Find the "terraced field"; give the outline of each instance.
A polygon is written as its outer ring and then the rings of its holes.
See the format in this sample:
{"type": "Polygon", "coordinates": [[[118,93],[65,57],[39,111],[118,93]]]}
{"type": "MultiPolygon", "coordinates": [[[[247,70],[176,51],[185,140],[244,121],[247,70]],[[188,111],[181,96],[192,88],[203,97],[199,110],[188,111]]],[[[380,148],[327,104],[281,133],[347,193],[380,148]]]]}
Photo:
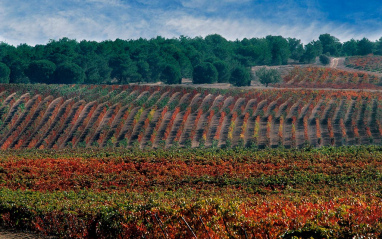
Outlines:
{"type": "Polygon", "coordinates": [[[345,63],[347,67],[356,69],[361,70],[382,73],[382,57],[380,56],[368,55],[366,56],[358,56],[350,57],[346,58],[345,63]]]}
{"type": "Polygon", "coordinates": [[[289,73],[284,73],[283,81],[281,84],[277,84],[274,86],[279,86],[285,88],[293,88],[297,87],[306,88],[322,88],[345,89],[381,89],[381,80],[380,76],[375,73],[369,73],[360,71],[352,70],[345,70],[326,67],[310,66],[308,67],[295,67],[290,70],[289,73]]]}
{"type": "Polygon", "coordinates": [[[176,87],[124,86],[57,86],[34,85],[32,89],[26,86],[1,85],[0,90],[0,146],[2,150],[10,148],[31,148],[48,149],[107,147],[139,148],[198,147],[215,147],[252,146],[262,148],[283,146],[287,148],[294,147],[300,148],[309,144],[315,147],[333,145],[355,145],[380,144],[382,135],[381,121],[382,117],[381,93],[346,91],[277,90],[207,90],[176,87]]]}

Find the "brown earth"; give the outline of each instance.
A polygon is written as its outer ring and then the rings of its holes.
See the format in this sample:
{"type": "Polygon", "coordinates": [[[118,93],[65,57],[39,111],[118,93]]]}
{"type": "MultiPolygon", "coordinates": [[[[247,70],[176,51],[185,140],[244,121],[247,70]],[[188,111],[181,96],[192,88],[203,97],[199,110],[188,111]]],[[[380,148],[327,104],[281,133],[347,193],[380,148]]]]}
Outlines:
{"type": "Polygon", "coordinates": [[[11,229],[0,227],[0,239],[53,239],[57,237],[50,236],[46,236],[42,235],[32,232],[27,231],[23,232],[12,229],[11,229]]]}

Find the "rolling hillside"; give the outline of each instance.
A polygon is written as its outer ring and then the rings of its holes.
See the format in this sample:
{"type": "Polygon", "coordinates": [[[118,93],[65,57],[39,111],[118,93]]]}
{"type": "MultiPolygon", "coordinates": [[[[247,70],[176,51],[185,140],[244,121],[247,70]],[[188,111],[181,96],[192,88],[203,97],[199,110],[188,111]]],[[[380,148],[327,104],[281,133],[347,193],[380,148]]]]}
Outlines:
{"type": "Polygon", "coordinates": [[[358,69],[359,70],[375,72],[380,73],[382,72],[382,57],[380,56],[374,55],[370,54],[372,55],[363,56],[359,56],[347,57],[345,61],[345,65],[350,68],[358,69]]]}
{"type": "Polygon", "coordinates": [[[295,67],[290,70],[288,74],[284,75],[282,84],[277,84],[276,86],[287,88],[295,87],[308,88],[322,88],[345,89],[381,89],[381,79],[377,74],[352,70],[352,71],[340,69],[326,67],[312,66],[306,67],[295,67]]]}
{"type": "Polygon", "coordinates": [[[145,86],[59,86],[36,85],[29,86],[1,85],[0,90],[0,149],[19,148],[60,149],[64,148],[107,147],[154,147],[213,147],[251,146],[262,148],[283,146],[287,148],[294,147],[300,148],[308,144],[316,147],[327,146],[380,144],[382,130],[381,123],[382,109],[381,100],[382,94],[377,92],[288,90],[234,90],[198,89],[175,87],[145,86]]]}

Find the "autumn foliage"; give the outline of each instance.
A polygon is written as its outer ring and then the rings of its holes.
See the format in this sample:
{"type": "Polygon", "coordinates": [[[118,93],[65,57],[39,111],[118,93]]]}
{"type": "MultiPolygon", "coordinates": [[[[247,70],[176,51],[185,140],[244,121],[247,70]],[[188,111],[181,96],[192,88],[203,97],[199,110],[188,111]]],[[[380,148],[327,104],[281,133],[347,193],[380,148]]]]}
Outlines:
{"type": "MultiPolygon", "coordinates": [[[[126,86],[62,86],[62,93],[52,86],[36,86],[28,88],[13,88],[13,85],[0,85],[1,94],[9,96],[0,98],[1,115],[0,120],[0,148],[4,150],[10,148],[94,148],[111,147],[166,148],[175,146],[186,147],[190,146],[188,142],[192,142],[191,147],[218,146],[235,146],[239,143],[245,146],[261,143],[261,147],[279,145],[302,147],[308,143],[315,146],[365,144],[373,144],[381,141],[381,122],[382,114],[380,100],[382,96],[381,92],[294,90],[278,89],[242,91],[236,90],[213,90],[170,87],[126,86]],[[338,137],[334,137],[333,125],[335,120],[342,123],[341,130],[349,133],[338,137]],[[69,91],[71,87],[77,87],[76,91],[93,92],[97,89],[102,91],[96,99],[90,94],[78,95],[69,91]],[[283,130],[289,123],[285,120],[288,114],[294,114],[296,118],[292,124],[292,129],[287,132],[283,130]],[[297,137],[300,133],[304,133],[304,141],[297,137]],[[285,138],[292,138],[292,143],[284,142],[285,138]],[[352,102],[358,102],[355,109],[351,108],[352,102]],[[298,102],[299,108],[291,108],[298,102]],[[356,139],[348,138],[354,134],[356,139]],[[307,107],[307,111],[300,110],[307,107]],[[333,119],[336,114],[339,118],[333,119]],[[312,116],[315,121],[309,120],[312,116]],[[299,122],[304,123],[299,127],[299,122]]],[[[334,73],[326,69],[314,68],[296,69],[290,74],[298,74],[286,83],[307,82],[308,78],[299,79],[299,73],[314,75],[327,74],[334,78],[334,73]]]]}
{"type": "Polygon", "coordinates": [[[283,83],[279,84],[275,84],[272,86],[279,86],[285,88],[294,88],[298,87],[305,88],[321,88],[344,89],[382,89],[380,85],[381,81],[380,77],[375,74],[363,72],[352,71],[348,71],[337,69],[330,68],[326,67],[318,67],[312,66],[310,67],[296,67],[291,70],[283,79],[283,83]]]}
{"type": "Polygon", "coordinates": [[[382,57],[380,56],[368,55],[366,56],[358,56],[350,57],[346,58],[345,63],[346,67],[354,68],[360,70],[376,72],[382,73],[382,57]]]}
{"type": "MultiPolygon", "coordinates": [[[[314,238],[377,238],[382,236],[382,194],[382,148],[378,145],[382,143],[382,94],[378,91],[279,89],[244,90],[234,89],[228,90],[135,85],[123,86],[108,86],[0,85],[0,227],[28,230],[61,238],[314,238]]],[[[370,75],[350,74],[323,68],[295,68],[285,84],[336,84],[376,84],[376,80],[370,75]]]]}
{"type": "Polygon", "coordinates": [[[381,147],[354,147],[295,150],[271,150],[257,151],[240,149],[222,150],[180,150],[133,151],[117,150],[112,153],[105,150],[25,151],[3,151],[0,163],[0,225],[9,227],[29,229],[48,235],[55,235],[66,238],[126,238],[137,237],[156,238],[160,237],[175,238],[223,238],[238,237],[257,238],[302,237],[306,235],[326,238],[356,236],[379,237],[382,217],[380,194],[381,180],[377,173],[382,170],[381,147]]]}

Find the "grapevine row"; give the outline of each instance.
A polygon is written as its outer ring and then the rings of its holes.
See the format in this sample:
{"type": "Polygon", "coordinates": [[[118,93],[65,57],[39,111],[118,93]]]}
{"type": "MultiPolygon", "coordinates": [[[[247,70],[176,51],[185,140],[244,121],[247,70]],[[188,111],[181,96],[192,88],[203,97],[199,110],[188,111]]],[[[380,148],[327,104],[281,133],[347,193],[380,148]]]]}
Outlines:
{"type": "Polygon", "coordinates": [[[165,147],[212,147],[253,146],[261,148],[283,146],[287,148],[294,147],[300,148],[309,145],[317,147],[327,146],[380,144],[382,136],[381,119],[382,114],[381,93],[295,90],[257,90],[250,92],[199,91],[191,89],[156,87],[152,89],[145,86],[136,87],[114,92],[110,91],[103,100],[88,101],[79,97],[68,99],[64,96],[57,97],[47,96],[42,92],[38,92],[33,95],[29,93],[1,91],[0,96],[0,149],[17,148],[53,148],[57,149],[77,147],[165,147]]]}

